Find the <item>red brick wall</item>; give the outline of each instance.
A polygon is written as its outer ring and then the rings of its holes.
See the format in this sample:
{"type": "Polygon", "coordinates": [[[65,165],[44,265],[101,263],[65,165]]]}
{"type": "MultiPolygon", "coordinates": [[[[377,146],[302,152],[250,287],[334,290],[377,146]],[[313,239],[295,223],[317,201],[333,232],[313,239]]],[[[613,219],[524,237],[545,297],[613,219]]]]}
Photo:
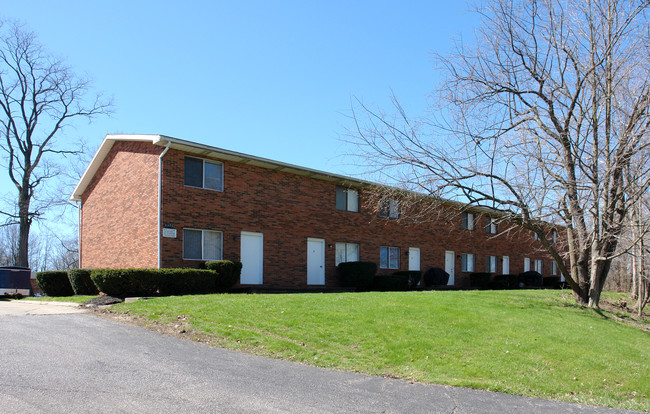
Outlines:
{"type": "MultiPolygon", "coordinates": [[[[498,260],[497,273],[502,273],[502,256],[510,256],[510,273],[523,272],[524,257],[531,258],[531,270],[535,259],[544,259],[543,271],[545,276],[550,275],[550,258],[541,252],[539,242],[535,242],[532,234],[520,230],[506,233],[504,224],[499,225],[500,235],[495,238],[484,231],[485,217],[477,217],[474,231],[462,230],[460,214],[448,222],[448,215],[428,224],[406,225],[393,219],[379,218],[363,206],[363,190],[360,191],[361,213],[340,211],[335,208],[335,183],[228,161],[224,161],[224,192],[187,187],[183,183],[184,153],[171,149],[163,158],[163,222],[172,224],[177,231],[177,238],[163,238],[163,267],[195,267],[199,262],[183,260],[182,228],[214,230],[223,232],[223,259],[240,260],[240,232],[245,231],[264,233],[264,286],[307,287],[307,237],[325,239],[326,285],[336,287],[335,242],[359,243],[360,247],[360,260],[380,263],[380,246],[400,247],[400,270],[408,270],[408,247],[420,247],[420,267],[423,272],[431,267],[444,267],[445,250],[455,251],[456,286],[464,287],[469,285],[469,273],[461,272],[461,253],[475,253],[475,272],[485,272],[486,255],[496,255],[498,260]]],[[[380,273],[389,273],[395,270],[380,270],[380,273]]]]}
{"type": "Polygon", "coordinates": [[[80,266],[86,268],[157,267],[158,258],[158,236],[157,232],[158,212],[158,156],[164,149],[145,142],[120,141],[115,143],[91,182],[82,196],[81,239],[80,266]]]}

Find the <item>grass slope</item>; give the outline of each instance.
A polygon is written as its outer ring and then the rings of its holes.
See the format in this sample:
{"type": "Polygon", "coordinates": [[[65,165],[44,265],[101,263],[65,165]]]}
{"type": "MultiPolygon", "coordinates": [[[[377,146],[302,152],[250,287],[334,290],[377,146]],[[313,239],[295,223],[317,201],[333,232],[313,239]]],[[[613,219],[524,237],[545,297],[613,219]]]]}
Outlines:
{"type": "Polygon", "coordinates": [[[603,314],[576,306],[570,294],[557,291],[433,291],[429,292],[260,295],[209,295],[159,298],[114,306],[113,310],[142,316],[163,323],[181,324],[195,332],[208,335],[223,347],[330,368],[443,384],[637,410],[650,410],[650,333],[617,322],[603,314]]]}

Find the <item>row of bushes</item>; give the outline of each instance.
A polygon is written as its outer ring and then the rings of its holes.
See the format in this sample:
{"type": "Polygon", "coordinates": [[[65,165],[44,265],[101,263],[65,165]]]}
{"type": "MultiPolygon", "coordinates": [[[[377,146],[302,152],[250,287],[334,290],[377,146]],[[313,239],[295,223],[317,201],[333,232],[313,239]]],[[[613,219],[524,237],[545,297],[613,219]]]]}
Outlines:
{"type": "Polygon", "coordinates": [[[470,287],[478,289],[516,289],[520,287],[534,287],[559,288],[561,281],[560,276],[543,277],[540,273],[533,271],[529,271],[518,274],[511,274],[493,275],[490,273],[474,273],[470,274],[470,287]]]}
{"type": "Polygon", "coordinates": [[[92,269],[74,269],[67,272],[63,271],[50,271],[37,273],[37,281],[43,293],[49,296],[96,295],[100,292],[117,297],[163,295],[161,296],[224,292],[230,290],[240,279],[242,264],[238,262],[222,260],[205,262],[206,269],[92,269]]]}
{"type": "Polygon", "coordinates": [[[415,288],[420,280],[421,274],[419,271],[399,271],[389,275],[376,275],[377,269],[377,265],[372,262],[346,262],[339,264],[337,268],[341,285],[343,287],[355,288],[360,291],[372,290],[383,291],[404,291],[415,288]]]}

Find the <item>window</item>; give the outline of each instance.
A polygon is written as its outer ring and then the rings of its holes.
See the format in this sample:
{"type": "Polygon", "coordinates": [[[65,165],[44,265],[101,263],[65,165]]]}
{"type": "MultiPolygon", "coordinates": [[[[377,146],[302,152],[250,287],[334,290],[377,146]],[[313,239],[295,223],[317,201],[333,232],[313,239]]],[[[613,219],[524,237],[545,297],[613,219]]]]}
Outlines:
{"type": "Polygon", "coordinates": [[[190,157],[186,157],[184,164],[184,184],[187,186],[223,191],[223,164],[197,158],[190,157]]]}
{"type": "Polygon", "coordinates": [[[380,268],[391,269],[399,269],[400,265],[399,261],[400,257],[400,249],[397,247],[390,247],[380,246],[380,268]]]}
{"type": "Polygon", "coordinates": [[[524,258],[524,272],[530,271],[530,258],[524,258]]]}
{"type": "Polygon", "coordinates": [[[556,244],[557,242],[557,238],[558,234],[556,230],[554,229],[552,229],[551,232],[551,240],[553,244],[556,244]]]}
{"type": "Polygon", "coordinates": [[[543,261],[539,259],[534,261],[534,270],[539,273],[542,274],[543,272],[543,261]]]}
{"type": "Polygon", "coordinates": [[[354,189],[337,186],[336,189],[336,208],[339,210],[357,212],[359,211],[359,196],[358,191],[354,189]]]}
{"type": "Polygon", "coordinates": [[[468,230],[474,230],[474,213],[464,212],[462,214],[462,228],[468,230]]]}
{"type": "Polygon", "coordinates": [[[470,254],[464,253],[461,257],[461,261],[462,271],[465,272],[474,272],[474,254],[470,254]]]}
{"type": "Polygon", "coordinates": [[[551,261],[550,264],[550,274],[553,275],[557,275],[558,273],[558,267],[556,262],[555,261],[551,261]]]}
{"type": "Polygon", "coordinates": [[[380,212],[380,217],[399,218],[399,205],[397,200],[391,199],[385,199],[381,201],[380,212]]]}
{"type": "Polygon", "coordinates": [[[497,234],[497,225],[496,220],[492,217],[487,216],[486,227],[486,232],[492,234],[497,234]]]}
{"type": "Polygon", "coordinates": [[[486,255],[486,272],[491,273],[496,273],[497,271],[497,257],[492,255],[488,255],[487,257],[486,255]]]}
{"type": "Polygon", "coordinates": [[[350,262],[359,261],[359,244],[351,243],[342,243],[336,242],[336,251],[335,264],[337,265],[344,262],[350,262]]]}
{"type": "Polygon", "coordinates": [[[185,229],[183,231],[183,258],[187,260],[222,260],[222,233],[218,231],[185,229]]]}
{"type": "Polygon", "coordinates": [[[502,261],[502,273],[504,274],[508,274],[510,273],[509,262],[509,256],[503,256],[502,261]]]}
{"type": "Polygon", "coordinates": [[[534,240],[536,241],[540,241],[540,237],[539,237],[538,233],[535,232],[534,235],[534,240]]]}

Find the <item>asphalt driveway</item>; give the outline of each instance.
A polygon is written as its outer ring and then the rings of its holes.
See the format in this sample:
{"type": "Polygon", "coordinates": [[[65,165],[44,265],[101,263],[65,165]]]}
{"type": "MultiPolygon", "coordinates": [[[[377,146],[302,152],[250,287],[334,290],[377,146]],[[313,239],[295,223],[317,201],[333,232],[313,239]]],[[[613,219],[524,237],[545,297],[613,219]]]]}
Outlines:
{"type": "Polygon", "coordinates": [[[0,301],[0,411],[15,413],[60,413],[91,412],[114,413],[222,413],[584,413],[621,413],[621,411],[451,387],[417,384],[404,381],[334,371],[248,355],[169,337],[130,325],[125,325],[89,314],[62,313],[79,310],[72,306],[32,305],[30,312],[14,302],[0,301]],[[42,306],[40,314],[33,306],[42,306]]]}

